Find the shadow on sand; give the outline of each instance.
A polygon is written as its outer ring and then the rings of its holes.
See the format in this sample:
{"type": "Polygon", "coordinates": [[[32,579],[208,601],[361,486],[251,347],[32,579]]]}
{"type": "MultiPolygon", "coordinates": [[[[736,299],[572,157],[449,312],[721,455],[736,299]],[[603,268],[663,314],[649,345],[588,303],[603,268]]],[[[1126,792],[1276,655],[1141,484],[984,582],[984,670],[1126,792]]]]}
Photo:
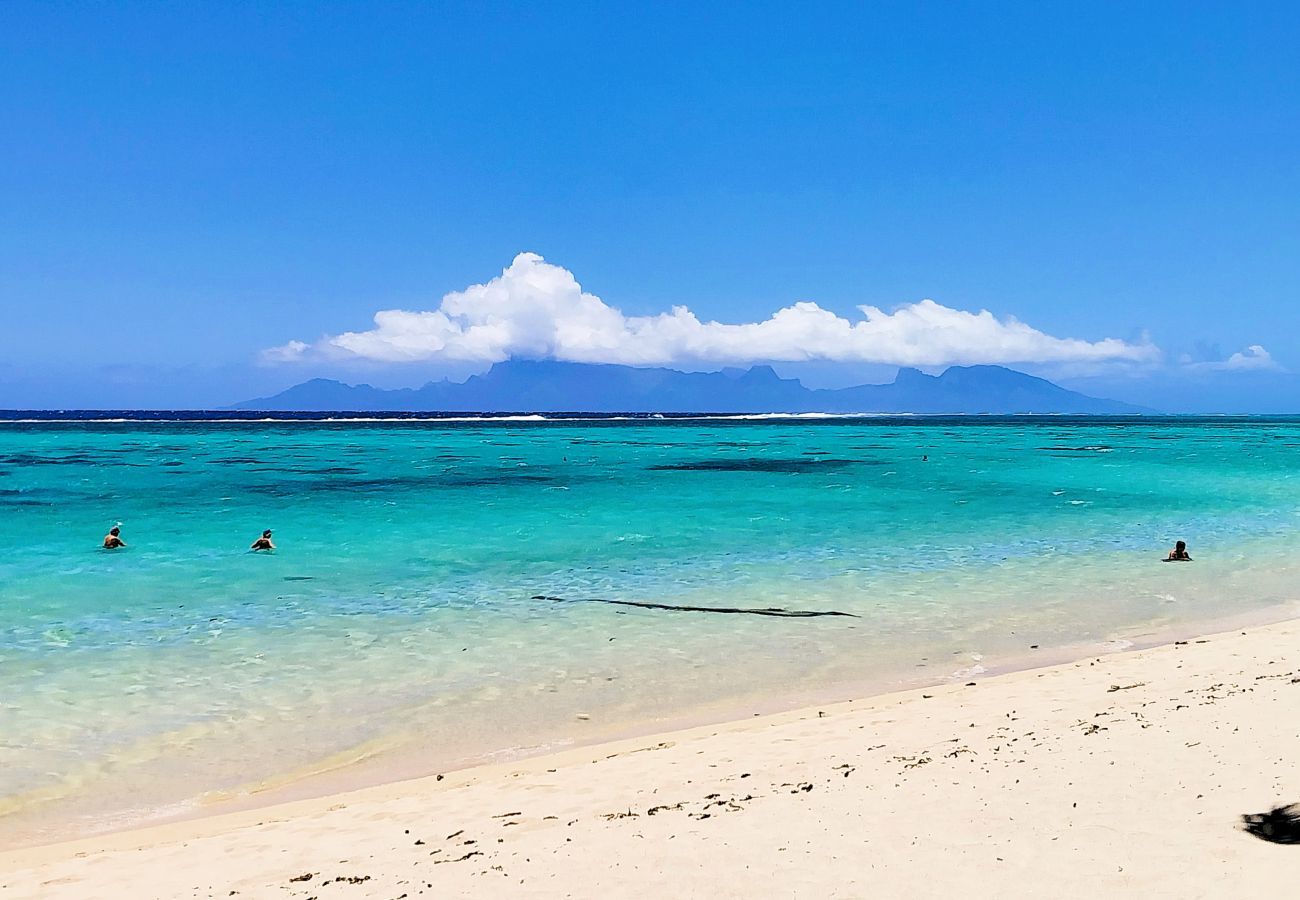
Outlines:
{"type": "Polygon", "coordinates": [[[1300,803],[1277,807],[1266,813],[1242,815],[1243,826],[1246,831],[1263,840],[1281,844],[1300,844],[1300,803]]]}

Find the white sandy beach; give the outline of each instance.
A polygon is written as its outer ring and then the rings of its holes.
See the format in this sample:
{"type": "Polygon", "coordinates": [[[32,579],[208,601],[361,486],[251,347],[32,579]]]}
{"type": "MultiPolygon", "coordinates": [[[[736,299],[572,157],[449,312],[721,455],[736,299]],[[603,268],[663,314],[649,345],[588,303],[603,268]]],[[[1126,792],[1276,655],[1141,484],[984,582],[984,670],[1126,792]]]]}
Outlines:
{"type": "Polygon", "coordinates": [[[956,685],[913,691],[599,746],[258,810],[138,830],[0,855],[0,891],[6,898],[179,897],[403,898],[460,896],[933,897],[1225,897],[1291,890],[1300,876],[1300,846],[1268,843],[1242,831],[1239,817],[1300,799],[1300,622],[1290,622],[956,685]]]}

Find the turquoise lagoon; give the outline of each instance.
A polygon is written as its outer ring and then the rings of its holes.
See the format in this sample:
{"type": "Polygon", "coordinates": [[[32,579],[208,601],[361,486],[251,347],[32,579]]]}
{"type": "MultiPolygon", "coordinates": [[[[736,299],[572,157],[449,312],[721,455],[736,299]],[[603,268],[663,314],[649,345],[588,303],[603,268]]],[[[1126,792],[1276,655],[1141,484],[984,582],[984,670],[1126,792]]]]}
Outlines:
{"type": "Polygon", "coordinates": [[[1297,559],[1290,545],[1300,506],[1300,419],[720,418],[667,420],[242,422],[8,422],[0,430],[0,729],[0,845],[48,840],[190,811],[271,786],[308,793],[338,779],[381,780],[778,706],[950,680],[1194,632],[1211,622],[1294,614],[1297,559]],[[845,611],[858,616],[797,619],[681,612],[535,599],[538,595],[703,606],[845,611]],[[1188,540],[1195,564],[1163,565],[1158,560],[1178,537],[1188,540]],[[120,521],[128,550],[97,550],[102,534],[120,521]],[[275,554],[246,551],[262,528],[275,529],[275,554]]]}

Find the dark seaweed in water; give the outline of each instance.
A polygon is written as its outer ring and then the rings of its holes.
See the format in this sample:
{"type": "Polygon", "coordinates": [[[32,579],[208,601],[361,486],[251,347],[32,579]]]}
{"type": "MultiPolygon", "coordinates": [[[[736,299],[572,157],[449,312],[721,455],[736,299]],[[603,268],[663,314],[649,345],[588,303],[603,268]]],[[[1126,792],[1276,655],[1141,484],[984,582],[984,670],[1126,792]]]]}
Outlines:
{"type": "Polygon", "coordinates": [[[428,483],[428,479],[411,478],[371,479],[345,478],[333,478],[318,480],[287,480],[269,484],[254,484],[246,486],[244,490],[253,493],[277,497],[290,497],[309,493],[362,492],[392,488],[397,488],[428,483]]]}
{"type": "Polygon", "coordinates": [[[52,503],[20,496],[22,492],[18,491],[0,491],[0,506],[10,506],[41,507],[54,505],[52,503]]]}
{"type": "Polygon", "coordinates": [[[536,484],[550,484],[562,481],[549,473],[506,471],[500,473],[488,472],[477,474],[455,474],[441,477],[437,480],[439,484],[460,487],[502,486],[536,484]]]}
{"type": "Polygon", "coordinates": [[[600,603],[657,610],[727,614],[742,614],[772,617],[802,618],[821,617],[860,617],[855,614],[832,610],[826,611],[792,610],[781,608],[750,608],[704,607],[593,598],[566,598],[536,594],[532,599],[566,603],[582,602],[587,603],[600,603]]]}
{"type": "Polygon", "coordinates": [[[855,460],[839,459],[774,458],[750,458],[748,459],[714,459],[677,463],[652,465],[648,469],[659,471],[712,471],[789,473],[792,474],[824,470],[841,469],[854,464],[855,460]]]}
{"type": "Polygon", "coordinates": [[[360,492],[419,487],[485,487],[556,483],[562,480],[551,475],[535,471],[524,472],[513,470],[499,471],[481,470],[475,472],[389,478],[369,478],[335,477],[312,480],[287,480],[270,484],[252,484],[245,488],[248,492],[279,497],[287,497],[309,493],[360,492]]]}
{"type": "Polygon", "coordinates": [[[293,475],[316,476],[347,475],[354,475],[361,474],[363,470],[359,468],[339,466],[318,468],[318,467],[267,466],[262,466],[258,471],[265,472],[273,472],[293,475]]]}
{"type": "Polygon", "coordinates": [[[17,453],[0,456],[0,463],[13,464],[21,466],[52,465],[83,465],[96,462],[96,460],[85,454],[73,454],[66,456],[45,456],[28,453],[17,453]]]}
{"type": "MultiPolygon", "coordinates": [[[[31,491],[24,489],[0,489],[0,506],[21,506],[32,507],[53,505],[52,503],[33,497],[31,491]]],[[[40,493],[48,494],[47,490],[40,493]]]]}

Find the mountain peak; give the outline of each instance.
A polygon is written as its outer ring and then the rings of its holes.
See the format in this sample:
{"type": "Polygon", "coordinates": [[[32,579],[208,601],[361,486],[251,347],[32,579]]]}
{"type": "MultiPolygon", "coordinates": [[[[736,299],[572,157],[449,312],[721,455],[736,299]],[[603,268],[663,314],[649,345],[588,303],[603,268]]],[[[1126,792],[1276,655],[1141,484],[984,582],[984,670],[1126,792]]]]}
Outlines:
{"type": "Polygon", "coordinates": [[[742,375],[742,379],[752,382],[777,382],[781,380],[771,365],[757,365],[752,367],[742,375]]]}
{"type": "Polygon", "coordinates": [[[910,367],[900,367],[897,373],[893,384],[903,386],[914,386],[924,384],[936,380],[934,376],[928,375],[916,368],[910,367]]]}

